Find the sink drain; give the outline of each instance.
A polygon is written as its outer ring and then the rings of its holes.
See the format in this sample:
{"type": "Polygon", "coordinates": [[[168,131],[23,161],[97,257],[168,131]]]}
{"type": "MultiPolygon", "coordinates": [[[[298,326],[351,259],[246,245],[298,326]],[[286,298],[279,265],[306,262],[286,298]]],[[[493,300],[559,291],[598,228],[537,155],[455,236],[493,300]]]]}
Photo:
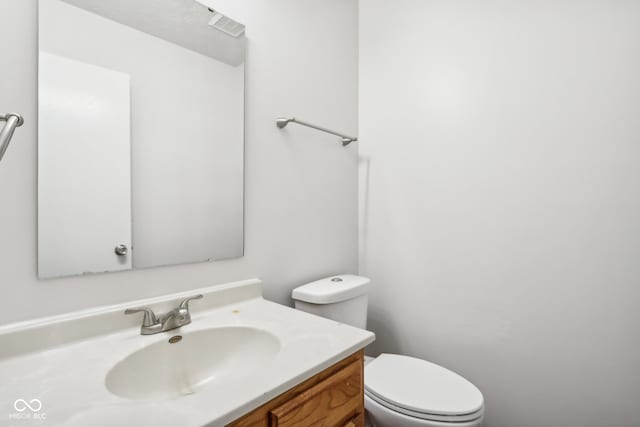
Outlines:
{"type": "Polygon", "coordinates": [[[179,335],[177,335],[172,337],[168,340],[170,344],[174,344],[181,341],[183,337],[179,335]]]}

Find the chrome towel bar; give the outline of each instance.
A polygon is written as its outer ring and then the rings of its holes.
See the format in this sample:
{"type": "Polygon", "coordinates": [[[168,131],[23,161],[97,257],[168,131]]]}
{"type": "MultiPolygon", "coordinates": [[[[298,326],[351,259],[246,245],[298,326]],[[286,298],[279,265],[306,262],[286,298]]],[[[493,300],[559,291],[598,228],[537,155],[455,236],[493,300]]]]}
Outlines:
{"type": "Polygon", "coordinates": [[[295,123],[318,130],[324,132],[340,137],[343,146],[346,146],[352,142],[358,141],[356,137],[351,137],[338,132],[297,119],[294,117],[289,118],[277,118],[276,123],[277,127],[281,129],[285,127],[290,123],[295,123]]]}
{"type": "Polygon", "coordinates": [[[24,122],[23,117],[18,114],[14,113],[8,113],[4,115],[0,115],[0,122],[6,122],[4,126],[0,132],[0,161],[1,161],[7,149],[16,128],[22,126],[24,122]]]}

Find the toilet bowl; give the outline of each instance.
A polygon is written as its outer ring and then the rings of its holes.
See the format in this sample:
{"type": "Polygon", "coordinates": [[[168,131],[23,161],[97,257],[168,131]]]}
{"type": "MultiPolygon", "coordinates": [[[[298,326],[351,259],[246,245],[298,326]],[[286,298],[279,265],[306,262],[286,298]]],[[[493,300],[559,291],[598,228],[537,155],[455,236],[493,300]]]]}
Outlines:
{"type": "Polygon", "coordinates": [[[473,427],[481,425],[484,413],[483,397],[480,391],[469,381],[449,370],[427,361],[407,356],[391,354],[382,354],[365,365],[365,405],[371,427],[416,427],[421,426],[444,427],[473,427]]]}
{"type": "MultiPolygon", "coordinates": [[[[484,403],[482,394],[478,388],[461,376],[443,367],[421,359],[402,355],[384,353],[376,358],[367,357],[365,361],[365,404],[367,425],[371,427],[474,427],[481,426],[484,415],[484,403]]],[[[294,289],[292,296],[298,309],[365,329],[370,279],[361,276],[349,275],[339,275],[307,284],[294,289]]]]}

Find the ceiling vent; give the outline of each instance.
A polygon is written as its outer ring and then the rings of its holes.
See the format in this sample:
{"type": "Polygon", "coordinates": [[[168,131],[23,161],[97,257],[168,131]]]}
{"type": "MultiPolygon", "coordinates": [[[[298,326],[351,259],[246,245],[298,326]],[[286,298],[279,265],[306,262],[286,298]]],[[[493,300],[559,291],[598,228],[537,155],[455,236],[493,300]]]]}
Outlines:
{"type": "Polygon", "coordinates": [[[242,24],[214,10],[208,9],[213,13],[213,17],[211,19],[208,24],[213,27],[233,37],[237,38],[244,34],[245,30],[245,26],[242,24]]]}

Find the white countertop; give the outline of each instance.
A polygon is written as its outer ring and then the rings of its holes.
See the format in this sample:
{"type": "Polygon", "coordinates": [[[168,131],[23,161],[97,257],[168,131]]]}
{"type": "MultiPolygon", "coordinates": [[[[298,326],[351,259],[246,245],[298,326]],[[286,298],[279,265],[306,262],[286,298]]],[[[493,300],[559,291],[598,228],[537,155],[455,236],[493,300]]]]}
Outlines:
{"type": "MultiPolygon", "coordinates": [[[[137,316],[133,327],[127,319],[127,326],[110,332],[101,327],[101,335],[87,336],[67,331],[82,323],[94,324],[112,321],[116,328],[123,322],[122,308],[136,305],[173,302],[184,294],[116,306],[53,319],[0,328],[0,382],[0,426],[49,426],[57,425],[85,427],[116,426],[223,426],[364,347],[375,339],[373,333],[305,313],[262,299],[259,281],[253,280],[231,285],[194,290],[188,294],[205,293],[201,310],[195,301],[192,305],[192,323],[179,329],[149,336],[141,336],[137,316]],[[191,395],[156,400],[131,400],[114,395],[105,387],[105,376],[114,365],[133,352],[177,334],[185,334],[200,330],[227,326],[246,326],[264,330],[276,336],[280,342],[280,349],[276,357],[260,369],[237,381],[229,380],[223,385],[204,385],[191,395]],[[17,398],[29,402],[37,398],[43,406],[39,411],[17,411],[14,406],[17,398]],[[40,348],[29,340],[45,341],[48,347],[40,348]],[[217,295],[223,303],[215,303],[217,295]]],[[[17,406],[24,410],[24,403],[17,406]]]]}

